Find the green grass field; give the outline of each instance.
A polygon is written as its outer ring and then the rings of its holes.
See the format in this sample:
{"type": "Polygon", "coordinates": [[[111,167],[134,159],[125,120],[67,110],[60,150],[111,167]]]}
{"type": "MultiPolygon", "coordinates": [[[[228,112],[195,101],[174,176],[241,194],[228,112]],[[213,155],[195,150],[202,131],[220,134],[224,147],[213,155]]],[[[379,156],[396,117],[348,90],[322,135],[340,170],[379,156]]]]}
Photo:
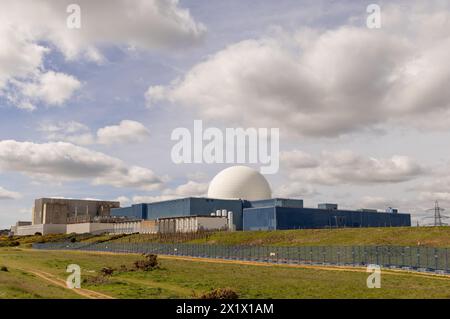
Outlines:
{"type": "MultiPolygon", "coordinates": [[[[195,298],[214,289],[228,287],[236,291],[240,298],[450,298],[450,278],[431,276],[401,272],[382,271],[382,289],[368,289],[366,285],[367,273],[353,270],[331,270],[268,265],[268,266],[247,265],[168,259],[160,259],[161,268],[153,271],[116,272],[104,282],[90,283],[83,283],[82,288],[93,290],[118,298],[195,298]]],[[[137,255],[119,255],[79,252],[55,251],[39,251],[17,248],[0,248],[0,266],[7,266],[9,271],[0,273],[0,298],[81,298],[70,290],[55,286],[26,271],[33,270],[44,271],[65,280],[67,274],[65,270],[67,265],[75,263],[82,267],[82,279],[97,277],[102,267],[111,267],[117,269],[122,265],[129,267],[137,260],[144,257],[137,255]]]]}
{"type": "MultiPolygon", "coordinates": [[[[371,245],[419,246],[442,247],[450,247],[450,227],[413,227],[391,228],[358,228],[336,229],[315,229],[276,231],[256,231],[234,232],[218,232],[210,234],[205,234],[204,238],[192,239],[181,237],[181,241],[189,243],[195,243],[229,245],[262,245],[285,246],[348,246],[371,245]]],[[[175,237],[161,238],[155,235],[136,234],[118,239],[115,241],[128,242],[149,242],[179,240],[175,237]]]]}

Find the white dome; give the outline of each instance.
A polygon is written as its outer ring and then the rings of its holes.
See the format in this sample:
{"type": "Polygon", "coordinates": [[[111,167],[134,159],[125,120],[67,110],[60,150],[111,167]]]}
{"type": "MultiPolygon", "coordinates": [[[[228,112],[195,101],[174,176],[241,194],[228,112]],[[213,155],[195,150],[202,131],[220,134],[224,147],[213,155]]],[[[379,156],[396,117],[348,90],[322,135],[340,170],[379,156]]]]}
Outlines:
{"type": "Polygon", "coordinates": [[[210,183],[208,191],[208,198],[227,199],[241,199],[253,201],[256,200],[271,199],[271,189],[265,177],[257,171],[251,168],[244,166],[233,166],[222,171],[216,175],[210,183]]]}

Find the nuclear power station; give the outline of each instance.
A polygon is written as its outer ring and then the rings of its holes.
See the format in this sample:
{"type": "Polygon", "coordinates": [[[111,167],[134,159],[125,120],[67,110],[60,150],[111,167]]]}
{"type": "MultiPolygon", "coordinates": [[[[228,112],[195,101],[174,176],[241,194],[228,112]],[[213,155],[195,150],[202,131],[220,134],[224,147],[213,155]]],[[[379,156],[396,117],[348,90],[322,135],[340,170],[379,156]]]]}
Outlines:
{"type": "Polygon", "coordinates": [[[302,199],[272,198],[271,188],[264,176],[257,171],[245,166],[234,166],[221,171],[210,183],[207,197],[190,197],[157,202],[136,204],[129,207],[119,207],[119,202],[58,199],[37,199],[33,210],[32,225],[18,224],[11,229],[15,235],[28,235],[36,233],[82,233],[86,232],[141,233],[195,232],[202,230],[226,230],[231,231],[272,230],[359,227],[392,227],[411,226],[411,214],[399,213],[397,209],[388,208],[385,212],[370,209],[350,210],[340,210],[337,204],[329,203],[319,204],[317,208],[306,208],[302,199]]]}

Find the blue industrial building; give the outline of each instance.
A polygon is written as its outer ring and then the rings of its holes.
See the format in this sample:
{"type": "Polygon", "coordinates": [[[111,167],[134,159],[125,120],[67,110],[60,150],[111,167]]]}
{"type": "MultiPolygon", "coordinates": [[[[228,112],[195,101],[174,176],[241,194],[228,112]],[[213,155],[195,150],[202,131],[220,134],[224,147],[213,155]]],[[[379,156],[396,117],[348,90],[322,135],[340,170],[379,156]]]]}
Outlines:
{"type": "Polygon", "coordinates": [[[273,206],[271,207],[253,208],[245,209],[243,216],[243,230],[276,230],[299,229],[359,227],[390,227],[411,226],[410,214],[387,213],[363,211],[333,210],[309,208],[297,208],[273,206]]]}
{"type": "Polygon", "coordinates": [[[135,219],[155,220],[159,218],[170,217],[193,216],[210,216],[210,214],[219,210],[225,210],[233,212],[233,219],[236,230],[243,230],[242,217],[243,204],[241,200],[233,200],[217,199],[188,197],[190,198],[185,198],[158,202],[143,204],[132,205],[131,207],[120,208],[111,210],[111,216],[122,216],[135,219]]]}
{"type": "Polygon", "coordinates": [[[217,210],[226,210],[232,212],[234,225],[236,230],[275,230],[321,228],[358,227],[392,227],[411,226],[411,219],[410,214],[399,213],[395,210],[388,212],[380,212],[368,210],[353,211],[347,210],[339,210],[336,204],[321,204],[316,208],[303,208],[303,200],[278,198],[255,201],[202,198],[189,197],[185,198],[152,203],[135,205],[123,208],[113,209],[110,215],[117,216],[122,216],[134,219],[154,220],[165,217],[198,216],[208,216],[217,210]]]}

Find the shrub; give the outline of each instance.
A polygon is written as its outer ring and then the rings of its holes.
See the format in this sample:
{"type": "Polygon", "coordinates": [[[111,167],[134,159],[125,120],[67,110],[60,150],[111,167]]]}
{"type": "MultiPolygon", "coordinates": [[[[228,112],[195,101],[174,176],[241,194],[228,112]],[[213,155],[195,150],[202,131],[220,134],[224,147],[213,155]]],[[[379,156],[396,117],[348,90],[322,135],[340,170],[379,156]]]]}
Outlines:
{"type": "Polygon", "coordinates": [[[114,270],[113,268],[107,267],[103,267],[100,271],[103,276],[111,276],[113,274],[114,270]]]}
{"type": "Polygon", "coordinates": [[[38,232],[37,232],[33,235],[38,236],[42,236],[42,233],[38,232]]]}
{"type": "Polygon", "coordinates": [[[9,241],[6,246],[9,247],[15,247],[20,245],[20,242],[18,241],[9,241]]]}
{"type": "Polygon", "coordinates": [[[88,276],[90,277],[85,277],[83,280],[83,284],[89,284],[93,285],[104,284],[109,282],[109,280],[107,277],[103,276],[88,276]]]}
{"type": "Polygon", "coordinates": [[[157,268],[159,268],[159,262],[157,258],[157,255],[151,254],[144,254],[145,259],[143,260],[139,260],[134,262],[134,265],[135,269],[139,270],[148,271],[153,270],[157,268]]]}
{"type": "Polygon", "coordinates": [[[238,299],[239,297],[237,293],[231,289],[229,288],[219,288],[207,293],[203,294],[200,298],[201,299],[238,299]]]}
{"type": "Polygon", "coordinates": [[[119,271],[122,272],[127,272],[128,270],[127,266],[122,264],[121,266],[120,264],[119,271]]]}
{"type": "Polygon", "coordinates": [[[0,271],[4,272],[8,272],[8,268],[5,266],[1,266],[0,269],[0,271]]]}

